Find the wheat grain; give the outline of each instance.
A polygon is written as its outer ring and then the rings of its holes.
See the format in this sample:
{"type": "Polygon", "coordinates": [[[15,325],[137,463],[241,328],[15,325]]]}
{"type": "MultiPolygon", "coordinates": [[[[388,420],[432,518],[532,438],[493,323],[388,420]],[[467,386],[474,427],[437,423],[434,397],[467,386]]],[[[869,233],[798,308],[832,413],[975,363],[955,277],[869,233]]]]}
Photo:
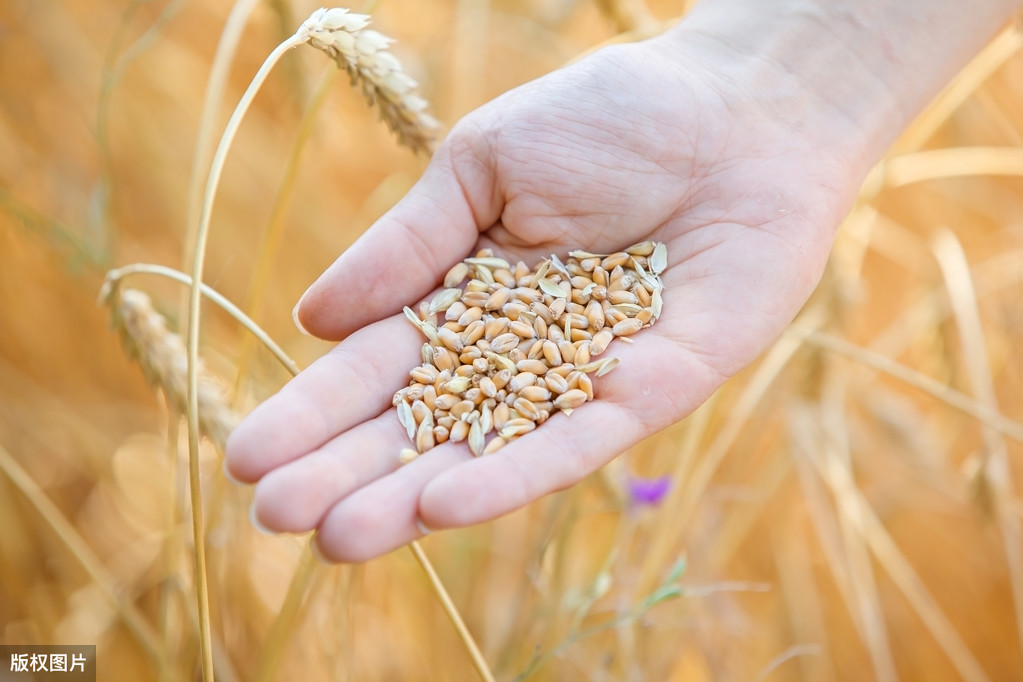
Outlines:
{"type": "Polygon", "coordinates": [[[663,287],[659,275],[667,267],[667,251],[662,243],[644,242],[610,255],[571,251],[565,263],[554,254],[532,269],[521,262],[512,265],[486,249],[452,267],[444,277],[444,288],[416,313],[406,306],[404,315],[428,338],[421,351],[422,364],[409,371],[410,385],[394,394],[398,417],[416,447],[402,452],[401,461],[441,443],[466,441],[473,455],[488,454],[544,423],[554,411],[570,412],[596,396],[590,373],[600,378],[618,366],[618,358],[590,359],[601,354],[615,337],[630,342],[629,336],[654,323],[661,313],[663,287]],[[434,316],[444,312],[444,323],[438,327],[434,316]]]}

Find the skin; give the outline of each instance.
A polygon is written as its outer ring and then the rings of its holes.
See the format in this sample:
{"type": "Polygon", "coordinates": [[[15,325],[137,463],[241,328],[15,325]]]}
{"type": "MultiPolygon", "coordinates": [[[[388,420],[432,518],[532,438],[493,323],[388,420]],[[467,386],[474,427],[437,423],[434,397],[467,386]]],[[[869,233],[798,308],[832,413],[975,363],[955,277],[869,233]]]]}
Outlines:
{"type": "Polygon", "coordinates": [[[960,14],[954,2],[874,0],[859,3],[704,0],[689,17],[664,36],[638,44],[612,47],[503,95],[458,122],[415,187],[315,282],[296,307],[296,321],[310,334],[342,342],[251,413],[228,441],[226,467],[235,480],[256,484],[253,512],[256,523],[276,533],[315,530],[319,552],[328,561],[365,561],[422,536],[421,524],[435,530],[489,521],[583,478],[638,441],[685,417],[778,337],[818,283],[837,229],[870,167],[917,112],[1015,10],[1017,2],[989,1],[960,14]],[[409,443],[389,401],[418,361],[422,337],[400,314],[401,307],[429,296],[450,266],[481,247],[530,264],[573,248],[607,253],[648,238],[668,244],[663,315],[654,327],[608,349],[622,364],[597,382],[598,398],[567,417],[560,412],[538,429],[485,458],[473,458],[464,444],[445,444],[401,467],[396,454],[409,443]]]}

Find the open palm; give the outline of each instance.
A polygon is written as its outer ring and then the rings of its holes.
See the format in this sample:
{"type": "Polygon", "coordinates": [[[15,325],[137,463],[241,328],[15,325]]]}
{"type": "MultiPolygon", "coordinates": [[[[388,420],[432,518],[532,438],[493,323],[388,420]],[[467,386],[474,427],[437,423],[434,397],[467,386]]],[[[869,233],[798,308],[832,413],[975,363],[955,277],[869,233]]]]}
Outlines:
{"type": "Polygon", "coordinates": [[[605,49],[576,64],[512,91],[469,115],[455,127],[414,189],[335,262],[303,297],[296,317],[311,334],[344,341],[250,414],[228,442],[227,465],[235,479],[258,483],[254,506],[259,523],[274,531],[318,531],[318,548],[327,559],[358,562],[386,552],[421,536],[420,522],[433,530],[487,521],[580,480],[631,445],[689,414],[731,375],[751,361],[779,335],[817,283],[836,228],[861,178],[859,165],[842,156],[828,138],[850,132],[828,129],[828,117],[789,85],[771,90],[736,73],[708,69],[708,58],[656,41],[605,49]],[[571,414],[556,413],[542,427],[486,457],[473,459],[465,443],[445,443],[401,467],[397,452],[409,443],[390,402],[418,361],[422,337],[401,315],[401,308],[427,297],[451,265],[482,247],[528,264],[576,248],[607,253],[649,238],[668,244],[663,314],[655,326],[636,335],[634,344],[612,343],[607,355],[620,357],[619,369],[596,381],[597,399],[571,414]]]}

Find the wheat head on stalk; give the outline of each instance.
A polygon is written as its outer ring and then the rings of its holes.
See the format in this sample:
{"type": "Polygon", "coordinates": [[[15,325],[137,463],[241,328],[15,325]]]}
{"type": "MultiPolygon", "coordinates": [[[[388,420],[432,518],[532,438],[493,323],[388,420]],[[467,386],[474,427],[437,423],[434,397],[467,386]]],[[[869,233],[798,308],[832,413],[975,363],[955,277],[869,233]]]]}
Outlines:
{"type": "MultiPolygon", "coordinates": [[[[112,324],[121,336],[126,353],[139,363],[148,382],[163,391],[169,405],[183,415],[186,406],[187,360],[185,345],[181,337],[168,329],[165,318],[154,309],[149,296],[139,290],[112,285],[104,287],[100,299],[110,307],[112,324]]],[[[212,376],[200,368],[198,397],[200,429],[222,452],[229,434],[239,421],[239,416],[229,407],[222,388],[212,376]]]]}
{"type": "Polygon", "coordinates": [[[300,28],[297,35],[305,37],[310,45],[324,52],[349,73],[353,85],[358,85],[371,106],[378,105],[383,120],[398,136],[400,142],[417,152],[429,155],[432,151],[439,122],[426,112],[429,103],[417,93],[417,82],[407,74],[399,60],[387,50],[394,40],[368,27],[370,16],[351,12],[344,8],[322,8],[313,12],[300,28]]]}

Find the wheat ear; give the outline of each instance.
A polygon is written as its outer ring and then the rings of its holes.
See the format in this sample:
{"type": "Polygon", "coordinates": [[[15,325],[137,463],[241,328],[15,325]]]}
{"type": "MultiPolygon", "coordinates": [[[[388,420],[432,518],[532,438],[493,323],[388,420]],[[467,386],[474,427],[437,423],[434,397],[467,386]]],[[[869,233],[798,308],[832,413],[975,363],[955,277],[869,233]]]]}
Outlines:
{"type": "MultiPolygon", "coordinates": [[[[181,337],[168,329],[165,318],[154,309],[148,295],[136,289],[113,286],[106,291],[105,301],[110,308],[113,325],[120,335],[126,352],[139,363],[148,382],[162,391],[170,405],[181,414],[186,410],[187,362],[185,345],[181,337]]],[[[229,407],[221,385],[200,366],[198,380],[199,424],[200,431],[222,450],[228,436],[239,420],[239,416],[229,407]]]]}
{"type": "MultiPolygon", "coordinates": [[[[213,682],[212,648],[209,627],[209,611],[205,567],[205,549],[202,523],[198,463],[199,408],[198,355],[201,280],[214,200],[228,151],[247,109],[272,68],[286,52],[307,41],[334,56],[363,87],[363,91],[372,102],[379,103],[384,118],[404,143],[417,150],[430,151],[432,138],[424,136],[423,129],[436,127],[436,122],[423,112],[427,104],[414,93],[415,81],[405,74],[396,58],[385,51],[391,40],[374,31],[365,30],[369,17],[351,14],[346,10],[321,10],[316,11],[293,35],[277,46],[265,60],[241,98],[225,128],[210,165],[193,249],[192,276],[188,314],[186,415],[188,422],[189,472],[195,546],[195,566],[203,681],[213,682]]],[[[492,682],[494,677],[435,572],[426,568],[430,562],[415,541],[409,547],[424,568],[434,590],[468,650],[474,666],[484,681],[492,682]]]]}
{"type": "Polygon", "coordinates": [[[379,107],[382,118],[397,135],[400,142],[417,152],[429,155],[432,151],[439,123],[426,112],[428,102],[418,94],[416,81],[407,74],[398,59],[387,50],[394,40],[368,27],[371,19],[368,15],[353,13],[343,8],[320,9],[315,11],[300,27],[298,35],[306,37],[310,45],[324,52],[348,72],[354,85],[359,85],[368,102],[379,107]]]}

